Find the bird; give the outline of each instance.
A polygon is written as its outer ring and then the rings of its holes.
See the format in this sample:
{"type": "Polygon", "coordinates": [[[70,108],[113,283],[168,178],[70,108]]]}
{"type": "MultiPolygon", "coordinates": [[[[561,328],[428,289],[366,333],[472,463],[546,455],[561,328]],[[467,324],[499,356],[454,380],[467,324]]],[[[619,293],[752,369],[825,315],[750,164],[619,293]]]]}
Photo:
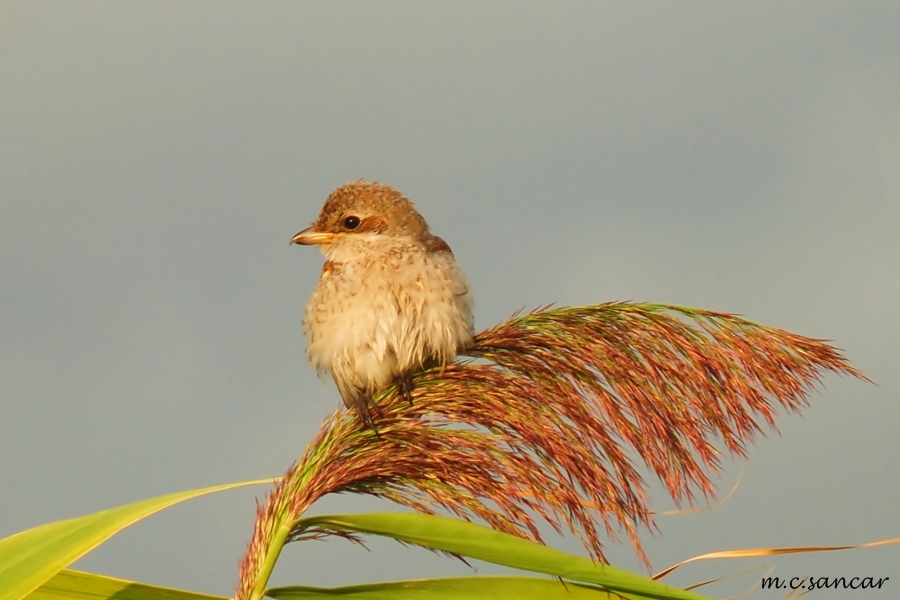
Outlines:
{"type": "Polygon", "coordinates": [[[302,321],[307,343],[307,358],[320,375],[331,375],[346,407],[355,410],[365,424],[377,432],[373,416],[373,396],[394,383],[402,396],[412,403],[412,373],[426,365],[446,365],[474,344],[473,296],[467,279],[447,242],[433,234],[414,204],[397,189],[375,182],[360,180],[337,187],[327,198],[315,222],[291,237],[291,244],[318,246],[326,258],[317,285],[308,301],[302,321]]]}

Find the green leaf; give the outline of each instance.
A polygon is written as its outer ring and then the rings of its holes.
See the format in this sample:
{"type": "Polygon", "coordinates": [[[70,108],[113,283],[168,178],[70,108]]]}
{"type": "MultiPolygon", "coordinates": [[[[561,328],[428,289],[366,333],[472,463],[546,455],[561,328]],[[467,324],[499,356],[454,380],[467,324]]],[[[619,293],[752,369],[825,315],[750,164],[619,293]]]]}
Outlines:
{"type": "Polygon", "coordinates": [[[463,520],[441,516],[391,512],[347,515],[324,515],[299,519],[294,528],[295,533],[313,527],[333,530],[359,532],[391,537],[400,541],[505,566],[593,584],[621,593],[668,600],[705,600],[705,597],[658,582],[649,578],[565,552],[463,520]]]}
{"type": "Polygon", "coordinates": [[[0,600],[20,600],[46,582],[64,568],[122,529],[154,513],[185,500],[216,492],[255,484],[272,483],[275,479],[264,479],[223,485],[175,493],[130,504],[84,516],[43,525],[13,535],[0,541],[0,600]]]}
{"type": "Polygon", "coordinates": [[[231,600],[226,598],[132,582],[94,574],[70,570],[62,570],[32,593],[27,596],[27,600],[103,600],[107,599],[124,600],[231,600]]]}
{"type": "Polygon", "coordinates": [[[274,588],[266,591],[266,595],[279,600],[299,600],[341,597],[356,600],[493,600],[500,598],[515,600],[616,600],[623,598],[634,600],[643,600],[649,597],[632,594],[618,594],[591,586],[570,582],[563,583],[559,580],[528,577],[490,576],[474,576],[390,582],[334,588],[321,588],[302,586],[274,588]]]}

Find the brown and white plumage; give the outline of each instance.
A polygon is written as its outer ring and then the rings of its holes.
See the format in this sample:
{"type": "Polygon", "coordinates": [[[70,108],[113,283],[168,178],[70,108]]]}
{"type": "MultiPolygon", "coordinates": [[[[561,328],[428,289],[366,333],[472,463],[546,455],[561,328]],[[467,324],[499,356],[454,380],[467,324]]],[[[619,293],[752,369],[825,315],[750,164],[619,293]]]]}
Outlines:
{"type": "Polygon", "coordinates": [[[359,181],[339,187],[328,197],[315,223],[294,236],[292,244],[319,245],[326,259],[319,282],[308,303],[303,320],[309,360],[318,371],[331,374],[347,406],[358,410],[368,424],[373,425],[368,405],[372,395],[396,381],[408,395],[408,373],[429,361],[447,364],[472,342],[474,328],[472,296],[465,277],[445,240],[430,233],[428,225],[412,203],[398,191],[382,184],[359,181]]]}

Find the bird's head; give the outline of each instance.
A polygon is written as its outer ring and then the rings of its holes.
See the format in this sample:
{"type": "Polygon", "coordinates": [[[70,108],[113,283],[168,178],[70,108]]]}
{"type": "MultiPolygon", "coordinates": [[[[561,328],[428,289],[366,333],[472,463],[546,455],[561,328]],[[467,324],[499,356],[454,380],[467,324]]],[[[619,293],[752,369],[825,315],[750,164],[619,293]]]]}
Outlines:
{"type": "Polygon", "coordinates": [[[331,193],[325,202],[316,221],[309,227],[295,234],[291,240],[291,244],[320,245],[326,255],[334,253],[338,246],[354,245],[367,239],[384,238],[397,238],[407,241],[419,241],[428,237],[429,229],[425,220],[418,212],[412,202],[394,188],[374,182],[365,182],[361,180],[338,187],[331,193]]]}

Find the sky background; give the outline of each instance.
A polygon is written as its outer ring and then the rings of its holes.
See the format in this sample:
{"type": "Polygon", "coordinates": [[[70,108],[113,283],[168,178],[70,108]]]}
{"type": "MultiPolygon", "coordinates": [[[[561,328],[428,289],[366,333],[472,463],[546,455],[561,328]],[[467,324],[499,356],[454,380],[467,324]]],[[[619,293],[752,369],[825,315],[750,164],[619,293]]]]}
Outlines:
{"type": "MultiPolygon", "coordinates": [[[[288,246],[290,236],[313,221],[330,190],[357,178],[376,179],[402,189],[452,247],[472,282],[479,330],[522,308],[632,300],[667,302],[740,313],[757,322],[834,341],[877,386],[830,377],[803,416],[782,416],[781,433],[758,439],[748,461],[729,461],[719,485],[727,491],[745,465],[743,482],[731,501],[714,512],[659,518],[660,534],[643,538],[655,570],[704,552],[747,547],[859,543],[900,536],[900,34],[900,2],[765,2],[738,3],[437,2],[1,2],[0,24],[0,538],[33,526],[175,491],[280,474],[296,459],[340,398],[331,383],[321,384],[306,362],[300,318],[323,261],[314,249],[288,246]]],[[[193,500],[130,527],[74,566],[81,569],[162,585],[230,596],[263,486],[193,500]]],[[[271,584],[333,585],[471,573],[464,564],[391,542],[373,540],[371,553],[340,540],[288,546],[271,584]]],[[[891,577],[882,592],[850,592],[862,598],[896,598],[900,587],[900,544],[883,548],[778,558],[775,576],[891,577]]],[[[667,579],[682,586],[757,565],[755,559],[690,565],[667,579]]],[[[324,498],[312,508],[317,513],[392,509],[385,501],[341,496],[324,498]]],[[[784,593],[758,591],[758,571],[706,590],[719,597],[754,588],[753,598],[781,598],[784,593]]],[[[628,544],[608,544],[609,559],[624,568],[641,568],[628,544]]],[[[654,483],[654,509],[674,507],[654,483]]],[[[574,539],[549,537],[551,544],[581,552],[574,539]]],[[[843,592],[816,592],[815,598],[849,598],[843,592]]],[[[503,571],[477,563],[478,574],[503,571]]]]}

